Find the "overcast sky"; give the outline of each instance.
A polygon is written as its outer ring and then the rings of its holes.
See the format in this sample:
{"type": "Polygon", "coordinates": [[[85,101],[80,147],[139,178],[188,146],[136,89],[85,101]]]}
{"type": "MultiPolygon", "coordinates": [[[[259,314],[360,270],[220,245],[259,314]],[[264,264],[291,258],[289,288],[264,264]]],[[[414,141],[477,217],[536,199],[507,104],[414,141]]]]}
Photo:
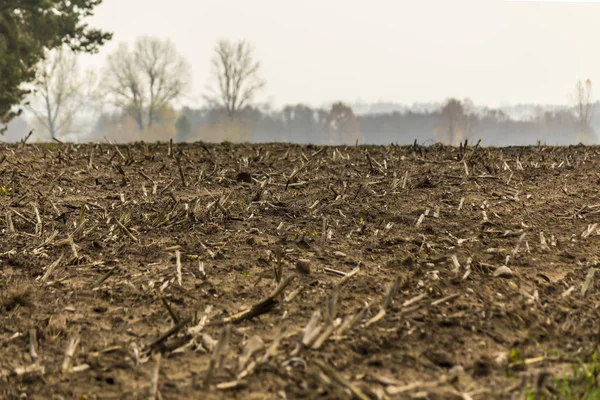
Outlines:
{"type": "Polygon", "coordinates": [[[215,42],[219,39],[247,39],[254,44],[267,85],[261,98],[278,107],[284,104],[300,102],[314,106],[330,101],[387,101],[405,103],[442,101],[448,97],[470,97],[477,104],[496,105],[522,103],[566,104],[577,80],[590,78],[600,86],[600,2],[582,2],[466,0],[251,0],[105,0],[91,20],[93,26],[114,32],[114,39],[97,55],[85,57],[84,64],[102,67],[106,54],[123,41],[132,43],[139,34],[171,39],[193,68],[193,84],[189,105],[199,105],[202,91],[210,77],[210,61],[215,42]]]}

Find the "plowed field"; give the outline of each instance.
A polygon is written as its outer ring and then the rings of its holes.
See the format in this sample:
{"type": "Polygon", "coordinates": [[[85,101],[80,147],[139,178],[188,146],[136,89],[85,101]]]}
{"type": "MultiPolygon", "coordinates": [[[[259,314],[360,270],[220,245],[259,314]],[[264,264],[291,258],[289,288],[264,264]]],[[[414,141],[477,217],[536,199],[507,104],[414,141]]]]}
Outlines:
{"type": "Polygon", "coordinates": [[[280,144],[251,145],[143,144],[116,147],[108,143],[76,146],[61,144],[0,146],[0,399],[405,399],[511,399],[580,398],[596,385],[596,352],[600,331],[600,289],[595,272],[599,261],[600,149],[593,147],[542,147],[489,149],[476,147],[317,147],[280,144]]]}

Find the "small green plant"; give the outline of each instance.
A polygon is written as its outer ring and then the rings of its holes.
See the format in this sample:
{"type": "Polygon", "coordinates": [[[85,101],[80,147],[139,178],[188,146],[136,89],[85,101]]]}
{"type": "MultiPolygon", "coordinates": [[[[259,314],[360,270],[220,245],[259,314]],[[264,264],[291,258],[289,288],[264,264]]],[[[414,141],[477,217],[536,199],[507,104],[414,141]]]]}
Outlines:
{"type": "Polygon", "coordinates": [[[573,400],[577,399],[588,400],[600,400],[600,388],[598,385],[598,376],[600,373],[600,362],[598,359],[598,354],[594,352],[586,364],[580,359],[571,365],[572,373],[557,379],[554,383],[556,391],[556,398],[560,400],[573,400]]]}
{"type": "Polygon", "coordinates": [[[8,191],[5,186],[0,186],[0,196],[4,196],[8,195],[8,191]]]}
{"type": "Polygon", "coordinates": [[[509,351],[508,358],[509,363],[513,364],[518,363],[522,361],[522,358],[518,349],[514,348],[513,348],[509,351]]]}
{"type": "Polygon", "coordinates": [[[536,400],[536,396],[534,392],[530,391],[525,395],[525,400],[536,400]]]}

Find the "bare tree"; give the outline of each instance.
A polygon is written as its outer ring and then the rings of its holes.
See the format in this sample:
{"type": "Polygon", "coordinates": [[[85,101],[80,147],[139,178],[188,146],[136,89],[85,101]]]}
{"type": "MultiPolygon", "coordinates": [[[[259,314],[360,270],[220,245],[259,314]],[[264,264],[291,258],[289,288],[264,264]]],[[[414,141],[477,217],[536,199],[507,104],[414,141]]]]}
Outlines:
{"type": "Polygon", "coordinates": [[[591,128],[592,108],[592,85],[591,80],[588,79],[584,82],[578,81],[575,87],[575,91],[572,98],[575,116],[579,125],[579,129],[584,133],[588,134],[591,128]]]}
{"type": "Polygon", "coordinates": [[[351,107],[341,102],[337,102],[332,105],[324,124],[325,131],[329,136],[330,142],[335,145],[342,144],[351,144],[357,141],[360,135],[360,130],[359,123],[351,107]]]}
{"type": "Polygon", "coordinates": [[[476,130],[478,120],[477,115],[477,111],[476,107],[474,103],[471,99],[467,97],[462,102],[464,114],[464,133],[465,139],[470,139],[474,134],[476,130]]]}
{"type": "Polygon", "coordinates": [[[242,40],[235,43],[223,40],[217,43],[214,50],[215,54],[212,61],[213,72],[216,85],[210,88],[210,93],[204,98],[212,105],[224,109],[229,117],[233,117],[251,103],[258,91],[264,87],[265,83],[259,76],[260,63],[255,60],[254,49],[248,42],[242,40]]]}
{"type": "Polygon", "coordinates": [[[73,128],[74,118],[86,105],[87,99],[91,100],[92,81],[94,81],[92,73],[82,74],[79,65],[77,55],[67,47],[62,47],[56,50],[48,51],[45,58],[39,64],[36,78],[32,83],[33,94],[26,108],[35,118],[36,122],[54,138],[67,133],[73,128]]]}
{"type": "MultiPolygon", "coordinates": [[[[463,138],[469,134],[470,126],[471,124],[465,112],[465,108],[463,104],[460,100],[453,98],[448,98],[441,109],[439,119],[435,129],[435,132],[437,139],[444,143],[452,145],[458,145],[463,138]]],[[[468,103],[469,107],[471,107],[469,100],[468,103]]]]}
{"type": "Polygon", "coordinates": [[[121,109],[135,120],[139,130],[143,130],[159,120],[160,111],[183,95],[190,81],[190,70],[187,62],[177,51],[173,43],[168,40],[162,41],[156,38],[143,36],[137,39],[133,51],[129,50],[127,44],[122,43],[114,53],[109,55],[105,75],[105,88],[115,105],[121,109]]]}

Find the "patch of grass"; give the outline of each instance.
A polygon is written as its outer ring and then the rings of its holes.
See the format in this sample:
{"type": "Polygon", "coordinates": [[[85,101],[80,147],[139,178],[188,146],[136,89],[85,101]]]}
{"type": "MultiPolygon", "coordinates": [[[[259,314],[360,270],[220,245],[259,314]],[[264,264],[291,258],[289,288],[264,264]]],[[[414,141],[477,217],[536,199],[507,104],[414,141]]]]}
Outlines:
{"type": "Polygon", "coordinates": [[[537,390],[528,390],[523,399],[530,400],[540,400],[544,399],[563,400],[600,400],[600,388],[598,384],[598,377],[600,374],[600,362],[596,351],[590,358],[588,363],[584,363],[581,359],[571,365],[571,372],[548,382],[547,385],[543,385],[537,390]]]}
{"type": "Polygon", "coordinates": [[[600,400],[600,389],[598,385],[598,376],[600,373],[600,361],[598,358],[598,353],[594,352],[587,364],[580,359],[572,365],[572,372],[571,376],[558,379],[554,382],[557,390],[557,395],[559,400],[573,400],[577,399],[586,400],[600,400]]]}

